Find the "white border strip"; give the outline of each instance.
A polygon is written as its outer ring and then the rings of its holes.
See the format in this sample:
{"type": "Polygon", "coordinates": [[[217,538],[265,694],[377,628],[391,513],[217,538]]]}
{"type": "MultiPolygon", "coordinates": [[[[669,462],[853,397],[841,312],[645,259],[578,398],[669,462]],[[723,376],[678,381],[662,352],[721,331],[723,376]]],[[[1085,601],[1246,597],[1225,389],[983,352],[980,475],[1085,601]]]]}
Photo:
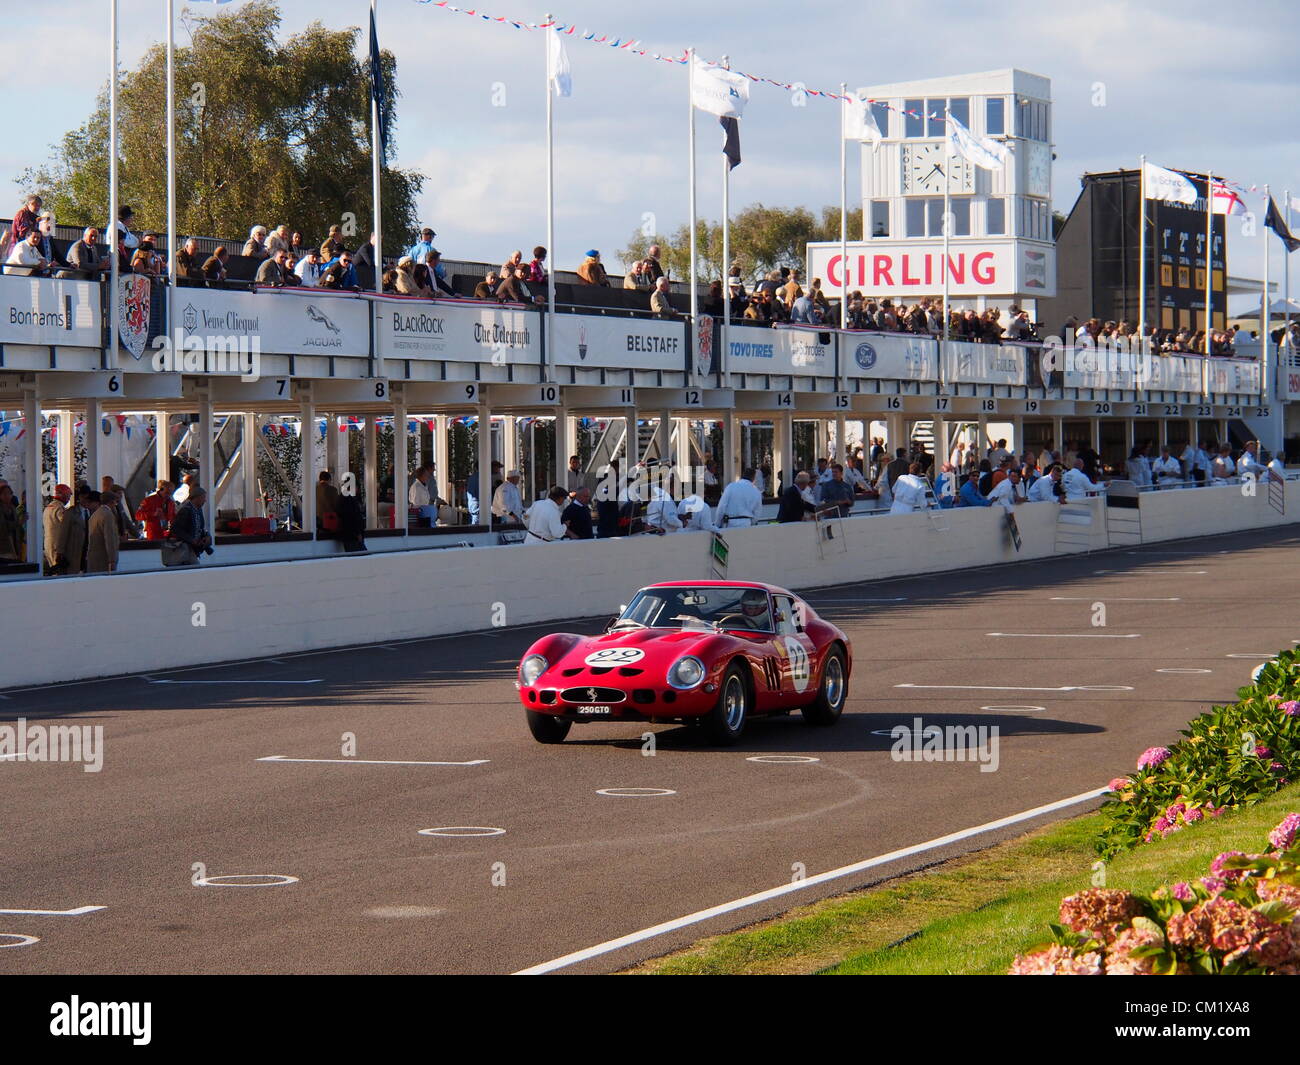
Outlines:
{"type": "Polygon", "coordinates": [[[821,873],[690,914],[518,971],[513,975],[537,975],[549,973],[722,915],[811,887],[1018,823],[1102,796],[1108,789],[1100,788],[1049,804],[856,863],[821,873]]]}

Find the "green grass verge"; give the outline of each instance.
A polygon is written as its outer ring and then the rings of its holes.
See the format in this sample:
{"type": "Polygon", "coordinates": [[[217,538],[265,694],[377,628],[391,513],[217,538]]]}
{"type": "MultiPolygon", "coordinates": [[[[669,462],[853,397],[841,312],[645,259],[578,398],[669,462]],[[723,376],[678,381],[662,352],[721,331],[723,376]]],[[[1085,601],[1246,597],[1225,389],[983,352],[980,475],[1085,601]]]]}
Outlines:
{"type": "MultiPolygon", "coordinates": [[[[634,974],[994,974],[1006,972],[1015,955],[1049,940],[1048,924],[1056,921],[1060,898],[1092,886],[1095,839],[1104,822],[1098,813],[1062,822],[943,865],[868,889],[816,903],[750,929],[708,939],[684,951],[628,970],[634,974]]],[[[1268,833],[1288,812],[1300,811],[1300,785],[1292,785],[1254,807],[1235,811],[1123,854],[1106,866],[1105,886],[1138,892],[1204,875],[1213,856],[1224,850],[1258,851],[1268,833]]]]}

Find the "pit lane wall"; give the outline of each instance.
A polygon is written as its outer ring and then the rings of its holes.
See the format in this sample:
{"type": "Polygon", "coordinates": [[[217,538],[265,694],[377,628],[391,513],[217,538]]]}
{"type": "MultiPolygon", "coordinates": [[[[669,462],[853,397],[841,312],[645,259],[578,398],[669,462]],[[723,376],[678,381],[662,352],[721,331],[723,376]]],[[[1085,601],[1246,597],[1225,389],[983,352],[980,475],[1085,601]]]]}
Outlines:
{"type": "MultiPolygon", "coordinates": [[[[337,647],[613,613],[639,586],[659,580],[708,577],[708,536],[684,534],[538,546],[449,549],[12,583],[0,589],[0,687],[10,688],[337,647]]],[[[1056,555],[1058,507],[1037,503],[1015,509],[1023,550],[1014,550],[1001,507],[848,519],[839,524],[840,541],[819,547],[815,527],[807,523],[730,530],[729,577],[773,582],[799,590],[864,580],[1044,558],[1056,555]]],[[[1143,494],[1141,512],[1145,542],[1285,525],[1300,516],[1300,480],[1286,485],[1288,518],[1271,507],[1265,490],[1250,498],[1237,485],[1143,494]]],[[[1067,527],[1074,545],[1059,553],[1107,547],[1104,503],[1094,499],[1092,525],[1067,527]]],[[[502,643],[503,660],[523,652],[527,637],[507,634],[502,643]]]]}

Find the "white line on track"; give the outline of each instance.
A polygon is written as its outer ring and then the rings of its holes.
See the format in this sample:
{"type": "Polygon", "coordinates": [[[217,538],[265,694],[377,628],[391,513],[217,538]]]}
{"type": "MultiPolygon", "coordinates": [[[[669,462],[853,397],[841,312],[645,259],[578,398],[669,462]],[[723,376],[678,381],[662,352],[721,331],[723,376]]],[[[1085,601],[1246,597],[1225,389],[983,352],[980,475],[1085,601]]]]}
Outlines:
{"type": "Polygon", "coordinates": [[[879,602],[897,602],[906,601],[908,597],[860,597],[838,598],[827,598],[815,597],[817,602],[822,603],[860,603],[879,602]]]}
{"type": "Polygon", "coordinates": [[[388,760],[365,760],[350,758],[331,759],[325,758],[296,758],[277,755],[263,757],[255,760],[262,762],[319,763],[343,764],[392,765],[462,766],[469,766],[487,764],[489,760],[483,759],[464,761],[410,761],[388,760]]]}
{"type": "Polygon", "coordinates": [[[818,874],[699,911],[518,971],[515,975],[538,975],[548,973],[729,913],[882,865],[1019,823],[1100,797],[1108,789],[1100,788],[1065,799],[859,862],[818,874]]]}
{"type": "Polygon", "coordinates": [[[0,909],[0,915],[58,916],[78,916],[97,911],[103,910],[107,907],[100,905],[88,905],[66,910],[16,909],[0,909]]]}
{"type": "Polygon", "coordinates": [[[991,637],[1007,637],[1022,638],[1026,637],[1043,638],[1114,638],[1119,639],[1140,638],[1141,634],[1098,634],[1094,633],[1082,634],[1060,633],[1015,633],[989,632],[984,635],[991,637]]]}
{"type": "Polygon", "coordinates": [[[997,691],[1035,691],[1058,692],[1087,691],[1130,691],[1134,690],[1131,686],[1109,685],[1095,685],[1048,687],[1000,686],[942,685],[931,685],[904,683],[895,685],[895,688],[961,690],[997,691]]]}
{"type": "MultiPolygon", "coordinates": [[[[1177,602],[1182,600],[1178,597],[1156,598],[1125,598],[1106,595],[1105,602],[1177,602]]],[[[1065,601],[1086,602],[1095,601],[1097,596],[1087,597],[1075,597],[1056,596],[1050,597],[1050,601],[1065,601]]]]}
{"type": "Polygon", "coordinates": [[[10,942],[0,943],[0,948],[8,949],[33,945],[40,941],[38,937],[17,933],[0,933],[0,939],[12,939],[16,941],[10,942]]]}
{"type": "Polygon", "coordinates": [[[263,679],[259,680],[245,679],[216,680],[210,679],[157,679],[150,677],[143,677],[146,683],[157,685],[306,685],[322,683],[322,678],[308,679],[263,679]]]}
{"type": "Polygon", "coordinates": [[[1180,668],[1171,667],[1167,668],[1159,668],[1154,672],[1165,674],[1209,674],[1213,670],[1202,668],[1180,668]]]}

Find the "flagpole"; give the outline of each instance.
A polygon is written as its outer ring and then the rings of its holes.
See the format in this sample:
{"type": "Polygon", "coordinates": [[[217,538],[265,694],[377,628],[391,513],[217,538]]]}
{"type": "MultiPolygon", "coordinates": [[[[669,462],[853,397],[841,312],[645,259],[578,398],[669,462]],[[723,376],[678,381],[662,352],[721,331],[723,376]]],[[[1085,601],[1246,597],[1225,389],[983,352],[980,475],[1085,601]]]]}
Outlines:
{"type": "MultiPolygon", "coordinates": [[[[375,235],[374,256],[374,291],[378,294],[382,293],[383,260],[382,251],[381,176],[382,167],[379,101],[373,89],[375,74],[371,71],[372,86],[371,97],[373,226],[375,235]]],[[[370,0],[370,7],[372,26],[376,42],[378,38],[377,23],[377,0],[370,0]]],[[[372,62],[378,62],[378,55],[372,58],[372,62]]]]}
{"type": "MultiPolygon", "coordinates": [[[[730,264],[729,217],[729,190],[731,161],[725,151],[722,156],[723,176],[722,199],[722,235],[723,243],[722,254],[723,258],[722,267],[723,272],[722,285],[723,312],[722,349],[724,353],[729,354],[729,337],[731,316],[729,274],[730,264]]],[[[724,55],[721,60],[723,68],[729,70],[729,57],[724,55]]],[[[719,367],[723,369],[723,360],[719,360],[719,367]]]]}
{"type": "MultiPolygon", "coordinates": [[[[545,38],[547,75],[545,87],[546,101],[546,171],[547,193],[547,250],[551,258],[552,268],[547,278],[547,307],[546,346],[548,362],[548,380],[554,380],[554,350],[553,346],[555,306],[554,266],[555,262],[554,225],[554,182],[553,107],[555,87],[552,83],[554,76],[552,53],[553,47],[551,38],[545,38]]],[[[553,16],[548,13],[545,20],[548,25],[547,33],[556,33],[553,16]]]]}
{"type": "Polygon", "coordinates": [[[943,244],[941,270],[943,277],[943,315],[944,325],[943,338],[945,342],[949,340],[950,309],[949,302],[950,295],[949,276],[950,204],[951,134],[949,109],[945,105],[944,174],[945,179],[943,223],[943,244]]]}
{"type": "Polygon", "coordinates": [[[847,83],[841,82],[840,133],[841,209],[840,216],[841,273],[840,330],[847,330],[848,271],[847,246],[847,148],[846,135],[847,83]]]}
{"type": "MultiPolygon", "coordinates": [[[[1289,273],[1289,262],[1290,252],[1286,251],[1284,255],[1284,283],[1283,287],[1284,307],[1284,319],[1285,327],[1284,338],[1289,338],[1290,321],[1291,317],[1289,273]]],[[[1291,226],[1291,203],[1288,188],[1284,193],[1284,218],[1289,231],[1291,226]]]]}
{"type": "Polygon", "coordinates": [[[1139,205],[1139,253],[1138,278],[1139,294],[1138,298],[1139,336],[1139,350],[1146,341],[1147,311],[1147,265],[1146,238],[1147,222],[1145,180],[1146,158],[1144,154],[1140,156],[1139,205]]]}
{"type": "Polygon", "coordinates": [[[690,226],[689,242],[690,264],[690,314],[693,329],[698,315],[697,260],[696,205],[696,175],[694,77],[695,49],[691,48],[687,50],[688,68],[689,149],[688,154],[688,164],[690,173],[689,190],[689,204],[690,226]]]}
{"type": "Polygon", "coordinates": [[[1206,234],[1206,287],[1205,354],[1208,358],[1212,352],[1212,317],[1213,271],[1212,267],[1213,249],[1212,241],[1213,221],[1213,175],[1207,172],[1206,179],[1206,211],[1207,215],[1206,234]]]}
{"type": "MultiPolygon", "coordinates": [[[[1268,237],[1267,224],[1263,233],[1264,241],[1263,292],[1262,300],[1260,341],[1261,345],[1260,365],[1261,375],[1261,396],[1267,394],[1266,382],[1267,364],[1271,355],[1271,339],[1270,335],[1271,315],[1269,284],[1270,251],[1271,247],[1268,237]]],[[[1264,189],[1266,219],[1267,221],[1267,208],[1271,201],[1270,185],[1265,184],[1264,189]]]]}
{"type": "Polygon", "coordinates": [[[167,68],[166,109],[167,130],[166,135],[167,171],[168,278],[169,282],[166,299],[167,326],[170,335],[173,329],[174,295],[177,279],[176,257],[177,253],[177,214],[176,210],[175,157],[174,0],[167,0],[166,64],[167,68]]]}
{"type": "Polygon", "coordinates": [[[117,364],[119,341],[119,320],[117,307],[120,283],[120,268],[118,224],[118,145],[117,122],[118,74],[118,0],[111,0],[110,15],[110,32],[111,38],[110,57],[109,106],[109,222],[106,230],[112,235],[108,242],[110,250],[110,287],[108,312],[110,323],[110,347],[105,368],[111,368],[117,364]]]}

